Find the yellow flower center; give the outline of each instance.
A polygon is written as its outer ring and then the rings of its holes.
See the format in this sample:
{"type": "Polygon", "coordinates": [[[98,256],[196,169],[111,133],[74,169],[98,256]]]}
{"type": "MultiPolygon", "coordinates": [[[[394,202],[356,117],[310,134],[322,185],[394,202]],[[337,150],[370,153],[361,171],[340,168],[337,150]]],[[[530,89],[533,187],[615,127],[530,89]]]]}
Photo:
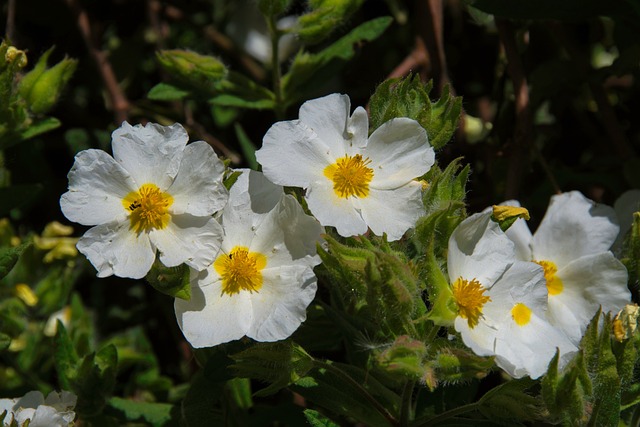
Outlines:
{"type": "Polygon", "coordinates": [[[543,261],[533,261],[543,267],[546,284],[549,295],[557,295],[563,292],[563,284],[560,278],[556,276],[557,270],[557,266],[553,262],[549,261],[541,260],[543,261]]]}
{"type": "Polygon", "coordinates": [[[136,191],[129,193],[122,201],[124,207],[130,214],[130,228],[138,233],[149,231],[155,229],[162,229],[166,227],[170,220],[171,216],[168,211],[173,202],[173,197],[169,194],[160,190],[156,185],[148,183],[143,185],[136,191]]]}
{"type": "Polygon", "coordinates": [[[326,167],[323,172],[326,177],[334,183],[333,188],[336,194],[343,199],[352,196],[364,198],[368,196],[369,192],[369,185],[373,177],[373,169],[366,166],[372,161],[367,158],[363,159],[361,155],[358,154],[352,157],[347,155],[347,156],[337,159],[336,163],[326,167]]]}
{"type": "Polygon", "coordinates": [[[222,277],[222,292],[231,295],[236,294],[243,290],[251,292],[258,291],[262,287],[263,281],[261,270],[266,266],[267,262],[266,256],[258,252],[249,252],[248,248],[240,246],[236,246],[231,250],[229,254],[222,254],[218,256],[213,265],[214,269],[222,277]]]}
{"type": "Polygon", "coordinates": [[[458,313],[462,318],[467,319],[470,328],[474,328],[478,323],[479,319],[482,315],[482,309],[485,303],[492,300],[489,296],[483,295],[486,290],[475,278],[469,281],[462,278],[458,278],[453,285],[453,296],[458,307],[458,313]]]}
{"type": "Polygon", "coordinates": [[[512,317],[518,326],[524,326],[530,322],[532,310],[523,303],[518,303],[512,308],[511,313],[512,317]]]}

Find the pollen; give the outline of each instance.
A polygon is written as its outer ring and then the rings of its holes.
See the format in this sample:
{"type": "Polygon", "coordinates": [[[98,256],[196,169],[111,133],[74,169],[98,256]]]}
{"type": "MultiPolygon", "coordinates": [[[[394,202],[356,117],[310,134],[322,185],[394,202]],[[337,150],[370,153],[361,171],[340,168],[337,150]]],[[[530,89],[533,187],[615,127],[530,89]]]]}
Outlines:
{"type": "Polygon", "coordinates": [[[222,292],[230,295],[237,294],[241,291],[258,292],[263,284],[262,269],[266,266],[267,262],[266,256],[258,252],[249,252],[248,248],[240,246],[236,246],[227,254],[220,254],[213,264],[214,269],[222,277],[222,292]]]}
{"type": "Polygon", "coordinates": [[[532,312],[529,307],[522,303],[518,303],[514,305],[511,311],[512,318],[518,326],[523,326],[527,325],[530,321],[532,312]]]}
{"type": "Polygon", "coordinates": [[[333,182],[333,188],[336,194],[341,198],[355,197],[364,198],[369,195],[369,185],[374,176],[373,169],[367,166],[372,162],[368,158],[364,158],[359,154],[352,156],[347,156],[337,159],[336,163],[326,167],[323,172],[326,177],[333,182]]]}
{"type": "Polygon", "coordinates": [[[458,308],[458,313],[462,318],[467,319],[470,328],[474,328],[478,323],[479,319],[482,315],[482,309],[485,303],[491,301],[489,296],[483,295],[486,290],[475,278],[469,281],[462,278],[458,278],[453,285],[453,296],[458,308]]]}
{"type": "Polygon", "coordinates": [[[163,192],[154,184],[147,183],[143,185],[136,191],[129,193],[122,201],[124,208],[129,214],[130,228],[137,233],[146,232],[156,229],[164,229],[169,223],[171,216],[168,211],[173,202],[173,198],[170,194],[163,192]]]}
{"type": "Polygon", "coordinates": [[[533,261],[543,267],[544,271],[544,275],[549,296],[550,295],[557,295],[563,292],[563,284],[560,278],[556,276],[557,271],[557,267],[554,262],[548,261],[543,260],[541,261],[533,261]]]}

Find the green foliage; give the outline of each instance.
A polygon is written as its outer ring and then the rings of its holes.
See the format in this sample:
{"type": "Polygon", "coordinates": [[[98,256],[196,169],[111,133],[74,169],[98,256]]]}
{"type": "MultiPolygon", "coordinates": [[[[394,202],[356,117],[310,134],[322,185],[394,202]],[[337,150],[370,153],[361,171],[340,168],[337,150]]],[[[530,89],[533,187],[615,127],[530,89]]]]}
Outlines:
{"type": "Polygon", "coordinates": [[[172,419],[171,413],[174,408],[172,405],[163,403],[139,402],[127,399],[117,397],[113,397],[108,400],[108,406],[107,411],[120,412],[123,414],[119,417],[131,421],[144,421],[146,425],[157,427],[166,426],[168,422],[172,419]]]}
{"type": "Polygon", "coordinates": [[[262,14],[266,17],[276,17],[282,14],[289,8],[291,4],[291,0],[258,0],[258,6],[262,14]]]}
{"type": "Polygon", "coordinates": [[[309,409],[305,409],[304,414],[308,423],[313,427],[338,427],[338,425],[315,410],[309,409]]]}
{"type": "Polygon", "coordinates": [[[14,267],[18,261],[23,252],[34,243],[31,241],[26,241],[15,247],[6,247],[1,249],[0,256],[0,279],[4,278],[14,267]]]}
{"type": "Polygon", "coordinates": [[[421,83],[419,76],[415,75],[400,79],[388,79],[378,86],[370,101],[370,114],[371,118],[370,131],[372,132],[384,123],[394,118],[401,117],[407,117],[418,121],[427,131],[430,143],[436,150],[443,147],[452,137],[458,125],[462,109],[462,97],[450,96],[450,88],[446,85],[438,102],[431,102],[429,95],[433,87],[432,81],[426,84],[421,83]]]}
{"type": "Polygon", "coordinates": [[[189,267],[185,264],[175,267],[167,267],[158,261],[156,261],[147,275],[146,280],[157,290],[167,295],[177,298],[183,299],[188,301],[191,297],[190,272],[189,267]]]}
{"type": "Polygon", "coordinates": [[[211,90],[216,82],[225,78],[228,74],[228,70],[220,60],[212,56],[202,55],[193,52],[182,50],[165,50],[157,52],[157,58],[161,66],[174,77],[180,81],[200,90],[211,90]]]}
{"type": "Polygon", "coordinates": [[[311,44],[318,43],[326,38],[358,9],[365,0],[309,0],[310,11],[299,17],[299,27],[297,31],[298,36],[305,42],[311,44]]]}

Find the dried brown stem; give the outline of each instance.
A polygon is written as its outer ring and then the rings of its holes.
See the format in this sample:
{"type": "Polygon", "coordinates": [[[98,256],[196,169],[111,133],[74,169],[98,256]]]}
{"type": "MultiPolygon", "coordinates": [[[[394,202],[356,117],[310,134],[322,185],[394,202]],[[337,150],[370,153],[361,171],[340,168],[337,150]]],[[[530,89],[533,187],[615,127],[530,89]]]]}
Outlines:
{"type": "Polygon", "coordinates": [[[91,23],[88,14],[81,6],[77,0],[66,0],[67,5],[74,14],[77,21],[77,25],[90,55],[97,67],[109,96],[114,115],[114,118],[117,124],[127,120],[130,104],[124,93],[119,86],[116,76],[106,54],[98,46],[91,31],[91,23]]]}
{"type": "Polygon", "coordinates": [[[416,45],[410,54],[387,76],[387,79],[405,77],[410,73],[419,70],[426,70],[429,64],[427,51],[422,39],[418,37],[416,40],[416,45]]]}
{"type": "Polygon", "coordinates": [[[429,71],[434,81],[434,85],[439,93],[445,85],[450,84],[447,68],[446,57],[444,49],[443,32],[443,4],[442,0],[421,0],[416,3],[416,13],[420,22],[417,23],[418,34],[425,44],[428,54],[431,67],[429,71]]]}
{"type": "Polygon", "coordinates": [[[5,36],[7,40],[12,41],[14,36],[15,28],[15,16],[16,0],[9,0],[7,7],[7,16],[5,36]]]}
{"type": "Polygon", "coordinates": [[[588,83],[593,98],[597,105],[599,113],[599,117],[612,144],[618,156],[624,160],[635,155],[633,148],[623,131],[612,106],[609,101],[608,97],[603,85],[590,78],[591,70],[591,66],[578,45],[566,31],[562,24],[554,22],[548,25],[551,30],[565,48],[575,65],[580,77],[588,83]]]}
{"type": "Polygon", "coordinates": [[[529,150],[533,147],[532,133],[533,129],[532,122],[532,115],[529,105],[529,88],[523,65],[517,48],[516,33],[512,23],[504,18],[496,18],[496,24],[504,52],[507,59],[507,71],[513,83],[515,99],[515,112],[516,120],[507,173],[507,179],[505,191],[505,199],[517,198],[521,186],[523,171],[528,161],[529,150]]]}

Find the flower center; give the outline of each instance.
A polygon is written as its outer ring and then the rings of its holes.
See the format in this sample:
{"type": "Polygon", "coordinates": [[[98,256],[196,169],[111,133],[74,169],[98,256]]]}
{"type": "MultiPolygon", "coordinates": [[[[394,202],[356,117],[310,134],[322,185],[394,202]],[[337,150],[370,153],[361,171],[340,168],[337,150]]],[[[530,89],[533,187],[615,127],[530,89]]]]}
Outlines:
{"type": "Polygon", "coordinates": [[[214,268],[222,278],[222,293],[226,293],[230,295],[236,294],[243,290],[251,292],[257,291],[262,287],[263,279],[261,271],[267,264],[267,259],[263,254],[256,252],[250,253],[246,247],[236,246],[231,250],[229,254],[222,254],[218,256],[213,265],[214,268]]]}
{"type": "Polygon", "coordinates": [[[347,198],[351,196],[360,197],[367,197],[369,193],[369,184],[373,177],[373,169],[366,166],[372,161],[367,158],[363,159],[361,155],[358,154],[352,157],[347,155],[347,156],[337,159],[336,163],[326,167],[323,172],[325,176],[333,182],[333,188],[336,194],[342,198],[347,198]]]}
{"type": "Polygon", "coordinates": [[[563,289],[563,284],[560,278],[556,276],[557,270],[557,266],[553,262],[549,261],[541,260],[543,261],[533,261],[543,267],[546,284],[549,295],[556,295],[562,293],[563,289]]]}
{"type": "Polygon", "coordinates": [[[492,300],[489,296],[484,295],[486,289],[475,279],[468,281],[462,278],[458,278],[453,285],[453,296],[458,307],[458,313],[462,318],[467,319],[470,328],[474,328],[478,323],[479,319],[482,315],[482,309],[485,303],[492,300]]]}
{"type": "Polygon", "coordinates": [[[173,202],[173,198],[170,194],[163,192],[154,184],[147,183],[141,186],[138,191],[135,191],[128,194],[122,200],[123,205],[130,214],[130,228],[134,230],[138,233],[155,229],[162,229],[166,227],[170,220],[171,216],[168,211],[173,202]]]}
{"type": "Polygon", "coordinates": [[[524,326],[530,322],[532,310],[523,303],[518,303],[512,308],[511,313],[512,317],[518,326],[524,326]]]}

